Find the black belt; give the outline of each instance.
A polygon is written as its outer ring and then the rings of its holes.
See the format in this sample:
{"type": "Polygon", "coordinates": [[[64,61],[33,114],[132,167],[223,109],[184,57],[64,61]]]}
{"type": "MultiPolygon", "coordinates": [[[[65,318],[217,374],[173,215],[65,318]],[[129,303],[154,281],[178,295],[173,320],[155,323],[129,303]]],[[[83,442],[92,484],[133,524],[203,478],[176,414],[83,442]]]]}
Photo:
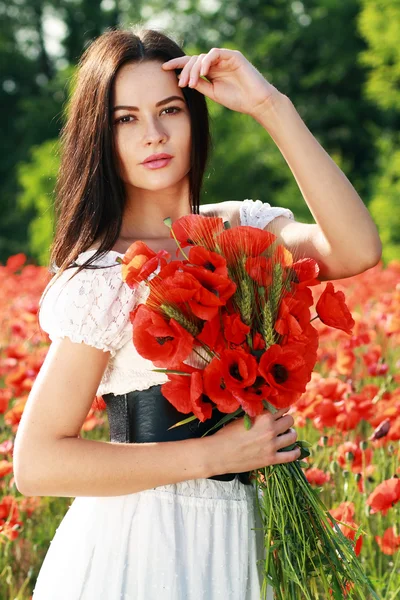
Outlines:
{"type": "MultiPolygon", "coordinates": [[[[161,393],[161,383],[141,391],[134,391],[119,395],[115,395],[111,393],[103,395],[109,420],[110,436],[110,442],[129,443],[141,443],[175,441],[200,437],[218,422],[225,414],[214,408],[211,418],[202,423],[197,419],[172,429],[168,428],[188,416],[178,411],[161,393]]],[[[250,471],[238,473],[229,473],[212,476],[207,478],[225,481],[231,481],[238,475],[239,480],[246,485],[252,485],[249,477],[250,471]]],[[[207,434],[211,435],[220,429],[222,425],[207,434]]],[[[208,397],[203,397],[206,402],[208,397]]]]}

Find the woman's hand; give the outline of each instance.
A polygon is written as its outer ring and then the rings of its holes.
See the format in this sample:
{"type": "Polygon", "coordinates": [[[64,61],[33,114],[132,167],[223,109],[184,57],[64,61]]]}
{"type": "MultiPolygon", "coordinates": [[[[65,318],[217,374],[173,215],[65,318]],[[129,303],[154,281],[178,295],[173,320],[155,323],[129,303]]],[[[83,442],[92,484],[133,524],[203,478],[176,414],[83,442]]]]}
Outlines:
{"type": "Polygon", "coordinates": [[[300,447],[296,446],[293,450],[281,451],[281,449],[295,443],[297,439],[297,433],[292,427],[294,420],[291,415],[283,415],[290,408],[283,408],[272,414],[267,410],[252,419],[252,427],[248,430],[244,427],[244,417],[238,418],[228,423],[214,434],[204,438],[209,445],[209,451],[212,458],[212,471],[211,476],[218,474],[250,471],[272,465],[291,462],[299,458],[301,453],[300,447]]]}
{"type": "Polygon", "coordinates": [[[206,54],[177,57],[162,64],[162,69],[182,69],[179,78],[179,87],[188,85],[220,104],[232,110],[254,116],[265,109],[278,97],[283,95],[263,77],[260,73],[243,55],[240,51],[221,48],[213,48],[206,54]],[[202,79],[205,75],[209,81],[202,79]]]}

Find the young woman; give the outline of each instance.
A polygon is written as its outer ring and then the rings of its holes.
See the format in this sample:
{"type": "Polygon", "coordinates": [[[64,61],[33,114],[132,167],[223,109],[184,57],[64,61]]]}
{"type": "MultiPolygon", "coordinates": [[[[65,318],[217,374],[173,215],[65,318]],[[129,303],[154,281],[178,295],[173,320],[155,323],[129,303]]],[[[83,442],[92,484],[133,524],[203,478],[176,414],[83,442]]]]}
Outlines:
{"type": "Polygon", "coordinates": [[[163,248],[174,254],[177,247],[162,219],[196,213],[219,215],[235,223],[271,229],[291,251],[317,259],[323,280],[350,276],[374,266],[381,256],[381,244],[373,221],[351,184],[310,133],[287,96],[279,92],[237,51],[215,48],[199,56],[187,56],[173,40],[159,31],[136,28],[106,31],[82,55],[62,137],[62,161],[57,184],[57,228],[51,254],[53,278],[41,299],[40,324],[53,341],[32,389],[18,431],[14,454],[14,469],[18,490],[26,495],[75,497],[52,541],[38,576],[33,600],[218,600],[259,600],[262,577],[258,562],[264,557],[253,486],[248,476],[253,468],[296,460],[298,451],[278,452],[297,439],[293,419],[284,408],[273,416],[266,412],[256,418],[251,429],[246,431],[240,418],[202,439],[201,431],[181,428],[166,432],[178,415],[159,391],[168,376],[151,370],[155,366],[134,352],[129,314],[145,297],[146,287],[141,286],[134,292],[122,281],[119,258],[135,240],[144,240],[155,252],[163,248]],[[317,223],[310,225],[296,223],[290,210],[251,200],[199,206],[200,191],[210,143],[206,96],[230,109],[248,114],[270,133],[286,160],[317,223]],[[79,438],[80,430],[96,393],[105,399],[110,423],[110,443],[79,438]]]}

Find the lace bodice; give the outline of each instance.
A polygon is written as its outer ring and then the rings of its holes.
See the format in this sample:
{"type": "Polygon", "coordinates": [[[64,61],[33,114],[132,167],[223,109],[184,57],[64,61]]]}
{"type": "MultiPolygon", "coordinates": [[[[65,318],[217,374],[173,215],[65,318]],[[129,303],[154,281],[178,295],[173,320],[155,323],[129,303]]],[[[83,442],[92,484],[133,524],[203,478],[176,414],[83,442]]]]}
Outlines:
{"type": "MultiPolygon", "coordinates": [[[[86,269],[70,280],[77,267],[66,270],[52,286],[52,279],[46,289],[50,288],[39,308],[39,322],[42,329],[47,332],[51,340],[67,337],[73,342],[87,344],[111,353],[110,358],[96,394],[101,395],[108,393],[122,394],[135,390],[143,390],[169,380],[166,374],[151,371],[154,367],[152,362],[142,357],[137,353],[132,341],[132,325],[129,319],[129,315],[136,305],[146,301],[149,291],[144,281],[134,291],[123,281],[120,266],[115,260],[123,254],[110,250],[106,255],[92,264],[105,267],[101,269],[86,269]]],[[[294,220],[293,214],[289,209],[271,206],[258,200],[245,199],[240,206],[240,224],[263,228],[276,217],[282,215],[294,220]]],[[[196,367],[205,366],[203,359],[193,352],[185,362],[196,367]]],[[[82,265],[95,250],[89,250],[78,255],[76,264],[82,265]]]]}

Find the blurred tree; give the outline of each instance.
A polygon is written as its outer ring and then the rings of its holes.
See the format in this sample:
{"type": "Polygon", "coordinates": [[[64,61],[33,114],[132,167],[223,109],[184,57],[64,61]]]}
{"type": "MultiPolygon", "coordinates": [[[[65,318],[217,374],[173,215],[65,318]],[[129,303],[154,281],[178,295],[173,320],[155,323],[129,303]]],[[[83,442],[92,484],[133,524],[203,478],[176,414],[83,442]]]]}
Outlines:
{"type": "Polygon", "coordinates": [[[31,256],[36,260],[37,264],[49,264],[49,251],[54,235],[54,190],[59,164],[58,154],[59,150],[59,140],[58,138],[44,142],[38,146],[33,146],[30,151],[31,158],[30,162],[22,162],[17,167],[17,175],[22,191],[16,200],[21,213],[33,211],[35,215],[30,222],[28,230],[29,247],[31,256]]]}
{"type": "MultiPolygon", "coordinates": [[[[2,142],[0,149],[0,209],[2,216],[0,224],[0,262],[4,263],[10,254],[24,252],[28,255],[34,253],[26,234],[31,220],[35,218],[37,209],[32,202],[22,213],[16,199],[22,190],[17,178],[17,165],[22,162],[29,161],[30,148],[58,137],[62,124],[62,109],[67,97],[66,85],[71,72],[69,67],[83,51],[85,44],[98,35],[107,27],[117,24],[119,15],[118,2],[114,2],[114,8],[108,10],[99,8],[106,3],[93,0],[0,0],[0,127],[2,142]],[[67,34],[60,41],[61,54],[50,54],[46,42],[50,29],[63,22],[67,34]]],[[[46,162],[40,164],[43,171],[43,177],[47,177],[46,162]]],[[[53,169],[49,163],[49,177],[53,169]]]]}
{"type": "Polygon", "coordinates": [[[362,9],[358,17],[358,26],[369,47],[359,54],[358,60],[360,64],[368,69],[364,87],[366,96],[384,111],[384,124],[373,136],[375,152],[378,158],[377,170],[370,176],[371,195],[370,210],[379,229],[383,244],[383,257],[385,262],[395,258],[400,259],[400,136],[398,132],[400,124],[400,48],[399,44],[400,4],[397,0],[361,0],[362,9]]]}

